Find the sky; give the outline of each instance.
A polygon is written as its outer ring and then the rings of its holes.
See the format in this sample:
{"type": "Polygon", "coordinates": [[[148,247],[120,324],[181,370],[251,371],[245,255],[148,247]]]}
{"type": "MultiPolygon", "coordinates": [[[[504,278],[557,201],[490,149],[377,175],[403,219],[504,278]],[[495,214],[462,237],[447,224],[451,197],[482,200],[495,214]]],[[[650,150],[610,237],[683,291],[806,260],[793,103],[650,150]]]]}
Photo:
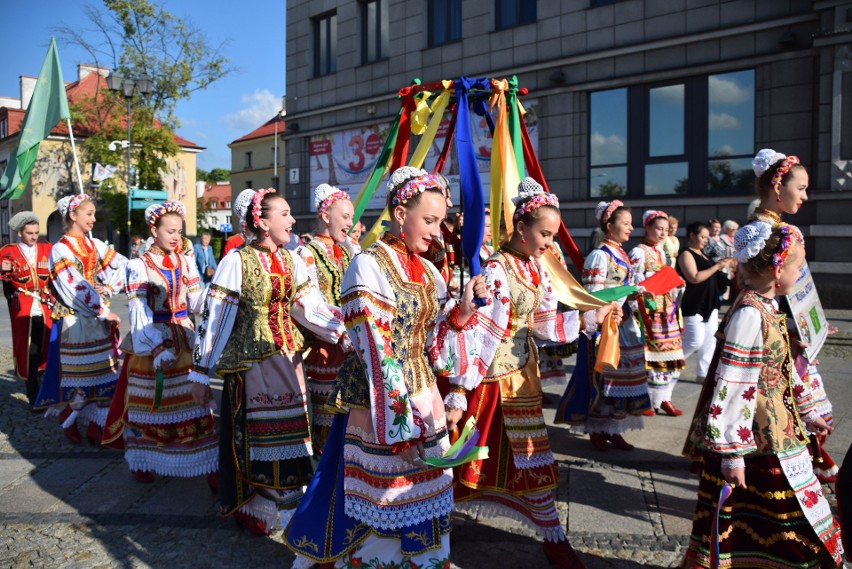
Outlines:
{"type": "MultiPolygon", "coordinates": [[[[204,91],[195,91],[190,100],[182,101],[177,108],[177,115],[181,123],[178,134],[206,148],[197,159],[197,167],[207,170],[218,168],[230,169],[231,161],[228,143],[250,132],[274,116],[280,106],[285,87],[285,52],[286,2],[282,0],[244,0],[235,3],[231,0],[164,0],[162,4],[166,10],[203,29],[210,45],[226,42],[222,51],[236,70],[204,91]]],[[[82,29],[91,28],[81,7],[87,5],[101,7],[99,0],[30,0],[21,2],[3,1],[3,32],[0,36],[0,53],[6,54],[0,81],[0,96],[20,97],[19,75],[37,76],[46,54],[50,39],[58,26],[70,26],[82,29]]],[[[67,83],[76,80],[78,63],[90,63],[88,54],[80,48],[62,43],[57,36],[63,78],[67,83]]]]}

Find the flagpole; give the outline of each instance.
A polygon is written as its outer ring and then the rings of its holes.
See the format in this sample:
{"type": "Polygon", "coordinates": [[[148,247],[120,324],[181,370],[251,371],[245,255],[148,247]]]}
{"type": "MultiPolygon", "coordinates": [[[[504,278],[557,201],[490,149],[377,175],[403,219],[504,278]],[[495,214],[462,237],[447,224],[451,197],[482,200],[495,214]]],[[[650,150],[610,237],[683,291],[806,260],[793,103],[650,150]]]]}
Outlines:
{"type": "Polygon", "coordinates": [[[80,190],[80,194],[85,193],[83,187],[80,167],[79,164],[74,137],[70,118],[66,118],[67,123],[68,127],[74,160],[75,167],[79,186],[80,190]]]}

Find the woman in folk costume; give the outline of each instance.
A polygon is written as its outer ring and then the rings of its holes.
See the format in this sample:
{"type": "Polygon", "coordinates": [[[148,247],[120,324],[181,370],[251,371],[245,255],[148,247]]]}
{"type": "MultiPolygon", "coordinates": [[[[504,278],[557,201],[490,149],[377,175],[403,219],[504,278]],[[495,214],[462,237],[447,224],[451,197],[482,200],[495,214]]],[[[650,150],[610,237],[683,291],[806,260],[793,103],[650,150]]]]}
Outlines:
{"type": "MultiPolygon", "coordinates": [[[[674,405],[672,398],[673,389],[685,364],[682,346],[680,314],[679,305],[683,289],[677,288],[666,294],[657,296],[644,293],[638,304],[645,332],[645,355],[649,396],[652,408],[642,413],[651,416],[658,412],[671,416],[679,416],[684,413],[674,405]]],[[[666,265],[662,244],[668,235],[669,223],[667,213],[657,210],[648,210],[643,214],[644,240],[629,253],[631,264],[636,277],[634,281],[638,284],[659,271],[666,265]]]]}
{"type": "Polygon", "coordinates": [[[50,271],[48,261],[52,245],[39,242],[39,219],[31,210],[16,213],[9,221],[9,229],[18,235],[18,243],[4,246],[0,251],[0,273],[12,323],[12,343],[15,373],[21,379],[26,380],[26,395],[30,405],[34,405],[40,386],[40,375],[45,367],[52,321],[51,316],[51,296],[49,286],[50,271]]]}
{"type": "Polygon", "coordinates": [[[326,342],[337,343],[346,332],[338,311],[326,303],[311,282],[303,260],[283,246],[289,242],[294,222],[288,202],[273,189],[243,190],[236,200],[234,210],[246,223],[246,229],[256,238],[243,248],[224,256],[209,286],[194,348],[194,368],[189,377],[196,402],[205,407],[211,398],[209,383],[213,372],[224,378],[221,412],[219,461],[221,506],[225,516],[233,516],[252,533],[265,534],[280,523],[280,511],[294,508],[313,472],[310,458],[313,453],[308,417],[306,384],[299,371],[304,340],[296,322],[326,342]]]}
{"type": "Polygon", "coordinates": [[[598,324],[614,305],[586,314],[581,325],[578,311],[558,312],[549,277],[538,261],[552,243],[560,223],[559,200],[531,178],[525,178],[520,185],[513,220],[515,228],[510,240],[486,262],[482,273],[488,288],[489,305],[478,310],[476,327],[462,333],[465,341],[460,346],[444,345],[439,363],[461,357],[464,364],[457,375],[450,375],[450,391],[445,400],[448,422],[452,427],[473,417],[481,434],[480,444],[489,446],[490,457],[456,467],[454,496],[458,509],[471,509],[485,515],[504,514],[530,523],[544,538],[544,552],[549,560],[561,568],[584,567],[568,542],[556,510],[554,491],[558,484],[558,467],[551,451],[542,411],[542,396],[535,336],[561,343],[575,340],[582,329],[593,336],[598,324]]]}
{"type": "Polygon", "coordinates": [[[119,317],[110,310],[109,298],[123,290],[126,258],[101,241],[87,236],[95,224],[95,205],[87,194],[80,194],[59,199],[57,206],[67,231],[52,248],[50,258],[51,279],[57,299],[52,315],[60,333],[58,339],[58,363],[55,374],[47,371],[35,407],[50,407],[58,413],[67,439],[76,444],[82,442],[77,423],[87,426],[87,437],[92,444],[99,444],[119,372],[119,364],[117,352],[119,317]]]}
{"type": "Polygon", "coordinates": [[[685,453],[701,460],[698,498],[686,563],[687,567],[709,567],[718,539],[719,567],[838,567],[842,557],[839,528],[811,466],[805,429],[824,434],[831,429],[820,416],[809,389],[800,379],[793,364],[784,314],[778,310],[777,296],[787,293],[796,281],[804,260],[803,237],[796,227],[755,222],[740,228],[735,236],[735,255],[744,279],[744,289],[727,315],[723,343],[715,356],[698,403],[685,453]],[[734,488],[730,497],[720,509],[717,504],[722,487],[726,482],[734,488]],[[711,529],[718,508],[719,516],[716,535],[711,529]]]}
{"type": "MultiPolygon", "coordinates": [[[[347,193],[327,184],[320,184],[314,191],[314,199],[317,212],[317,229],[309,243],[295,250],[305,263],[311,281],[320,291],[325,301],[336,307],[340,306],[340,287],[351,258],[350,253],[346,246],[347,234],[352,225],[354,209],[347,193]]],[[[304,369],[311,401],[312,440],[315,451],[320,452],[324,444],[334,414],[326,408],[326,403],[334,381],[346,355],[340,344],[316,340],[309,343],[310,349],[304,361],[304,369]]]]}
{"type": "MultiPolygon", "coordinates": [[[[427,466],[420,459],[441,456],[450,446],[444,408],[428,353],[435,357],[441,346],[458,346],[457,331],[475,324],[474,290],[484,297],[485,289],[481,276],[468,281],[461,301],[448,300],[445,282],[432,263],[420,257],[441,234],[440,224],[446,215],[443,178],[412,167],[397,168],[389,183],[388,207],[391,214],[390,227],[379,240],[353,259],[344,279],[341,295],[346,326],[356,351],[342,367],[330,399],[344,414],[337,416],[314,479],[284,536],[288,547],[310,560],[345,567],[449,567],[451,517],[453,509],[452,470],[427,466]],[[330,509],[327,517],[316,512],[330,509]]],[[[459,362],[458,358],[449,365],[450,374],[459,362]]]]}
{"type": "Polygon", "coordinates": [[[200,312],[203,296],[195,263],[179,252],[185,209],[180,202],[169,201],[151,206],[144,213],[154,239],[153,245],[141,256],[126,263],[126,291],[131,332],[123,340],[124,362],[116,393],[111,406],[104,437],[104,445],[123,439],[126,460],[134,477],[141,483],[154,482],[154,475],[189,477],[207,475],[211,488],[217,488],[218,450],[214,421],[210,407],[197,404],[192,395],[192,383],[186,379],[192,368],[192,351],[195,341],[195,331],[188,314],[200,312]]]}
{"type": "MultiPolygon", "coordinates": [[[[635,304],[633,300],[622,299],[621,303],[624,313],[619,330],[620,357],[617,369],[608,369],[600,374],[593,371],[592,358],[588,367],[588,378],[594,385],[598,394],[589,410],[582,427],[590,436],[591,444],[600,451],[607,451],[609,441],[619,450],[633,450],[633,446],[625,441],[622,434],[628,430],[643,428],[643,412],[650,408],[644,347],[640,331],[634,316],[635,304]]],[[[596,208],[596,215],[603,236],[600,244],[586,258],[582,274],[583,284],[590,293],[612,287],[635,284],[636,277],[628,256],[621,246],[629,239],[632,229],[632,212],[618,199],[611,202],[600,202],[596,208]]]]}
{"type": "MultiPolygon", "coordinates": [[[[798,157],[785,155],[770,149],[762,149],[753,159],[753,169],[757,177],[757,190],[760,202],[750,219],[773,224],[780,223],[782,214],[792,215],[797,213],[803,204],[808,200],[807,191],[809,183],[808,172],[798,157]]],[[[809,361],[799,348],[800,344],[798,339],[793,342],[796,366],[804,382],[809,385],[814,395],[819,413],[829,425],[833,425],[833,411],[816,360],[809,361]]],[[[811,445],[814,461],[814,469],[821,481],[826,483],[835,481],[839,468],[823,447],[825,435],[812,436],[811,445]]],[[[782,299],[781,308],[792,318],[794,317],[786,299],[782,299]]]]}

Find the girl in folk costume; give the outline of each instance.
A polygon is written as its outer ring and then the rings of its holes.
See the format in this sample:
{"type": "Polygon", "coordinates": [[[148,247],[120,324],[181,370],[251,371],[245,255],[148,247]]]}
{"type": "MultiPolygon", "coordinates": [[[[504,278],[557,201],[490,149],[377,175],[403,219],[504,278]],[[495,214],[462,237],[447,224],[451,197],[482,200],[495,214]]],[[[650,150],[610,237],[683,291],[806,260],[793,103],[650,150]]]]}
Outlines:
{"type": "MultiPolygon", "coordinates": [[[[686,366],[682,347],[680,313],[679,307],[682,289],[677,288],[666,294],[655,297],[647,293],[639,303],[639,311],[644,325],[645,337],[645,355],[649,395],[652,409],[647,410],[642,414],[649,415],[662,412],[670,416],[680,416],[683,412],[675,407],[672,400],[672,393],[680,372],[686,366]]],[[[669,223],[667,213],[657,210],[647,210],[643,216],[645,239],[629,253],[637,285],[666,266],[662,244],[668,235],[669,223]]]]}
{"type": "Polygon", "coordinates": [[[255,239],[238,251],[233,251],[223,258],[209,286],[195,342],[193,371],[189,376],[196,402],[205,407],[211,398],[209,383],[213,372],[224,378],[221,412],[219,462],[221,507],[225,516],[233,516],[251,532],[264,535],[280,523],[280,511],[294,508],[313,472],[310,458],[313,453],[308,417],[306,385],[299,369],[304,340],[296,322],[326,342],[335,343],[341,340],[345,331],[337,310],[326,303],[311,282],[303,260],[283,246],[290,242],[293,219],[288,202],[273,189],[243,190],[233,208],[255,239]]]}
{"type": "Polygon", "coordinates": [[[485,207],[485,217],[486,221],[483,234],[483,237],[479,252],[480,260],[483,264],[493,255],[495,251],[493,237],[490,223],[486,222],[490,217],[490,209],[485,207]]]}
{"type": "Polygon", "coordinates": [[[57,206],[66,226],[66,232],[52,248],[49,262],[52,282],[57,299],[52,315],[60,333],[58,339],[58,373],[46,373],[36,406],[53,408],[47,412],[58,411],[65,435],[71,442],[78,444],[81,440],[77,425],[78,421],[88,426],[87,437],[92,444],[99,444],[118,376],[119,366],[117,349],[119,317],[110,310],[109,298],[123,289],[126,258],[99,240],[87,237],[94,225],[96,208],[89,195],[80,194],[59,199],[57,206]]]}
{"type": "Polygon", "coordinates": [[[0,277],[3,281],[4,293],[7,299],[12,323],[12,343],[15,372],[18,377],[26,381],[26,394],[30,405],[34,405],[40,386],[40,374],[45,368],[49,336],[52,323],[50,306],[52,302],[48,284],[50,275],[48,263],[51,249],[51,244],[38,242],[39,232],[39,219],[33,212],[24,211],[16,214],[9,221],[9,229],[18,234],[18,243],[4,246],[0,251],[0,277]]]}
{"type": "Polygon", "coordinates": [[[144,213],[154,239],[153,244],[141,257],[127,262],[126,290],[131,333],[123,340],[124,362],[116,393],[111,406],[104,438],[105,444],[123,439],[126,460],[135,478],[142,483],[154,482],[154,474],[183,477],[207,475],[212,489],[217,487],[216,475],[218,460],[217,438],[211,408],[194,402],[192,391],[193,384],[186,379],[192,368],[192,351],[195,341],[195,331],[188,313],[198,313],[203,303],[203,296],[195,263],[180,252],[185,207],[179,202],[168,201],[150,206],[144,213]]]}
{"type": "Polygon", "coordinates": [[[355,356],[346,359],[330,399],[344,412],[336,418],[315,478],[285,535],[287,545],[302,556],[325,564],[336,560],[337,567],[421,567],[438,568],[449,566],[451,517],[453,509],[452,469],[430,467],[420,459],[441,456],[450,446],[443,404],[428,353],[435,357],[440,345],[456,346],[458,330],[474,324],[473,291],[484,297],[485,289],[481,276],[467,282],[461,301],[447,301],[447,288],[437,268],[420,257],[441,234],[440,224],[446,215],[443,178],[412,167],[402,167],[394,172],[389,183],[388,207],[392,216],[390,226],[381,238],[353,259],[345,275],[341,295],[346,326],[355,346],[355,356]],[[332,508],[328,517],[316,515],[321,508],[332,508]]]}
{"type": "MultiPolygon", "coordinates": [[[[762,149],[753,160],[753,169],[757,177],[757,190],[760,202],[750,219],[773,224],[780,223],[782,214],[794,215],[808,199],[807,192],[809,181],[808,173],[797,156],[787,156],[770,149],[762,149]]],[[[809,385],[814,395],[819,413],[829,425],[833,425],[833,411],[816,360],[809,361],[801,351],[799,338],[793,340],[796,367],[804,382],[809,385]]],[[[818,435],[811,438],[811,448],[814,460],[814,469],[820,480],[826,483],[835,481],[839,469],[823,446],[826,436],[818,435]]],[[[786,300],[782,298],[781,307],[790,317],[794,317],[786,300]]]]}
{"type": "Polygon", "coordinates": [[[831,429],[820,416],[809,389],[799,378],[792,360],[784,314],[779,312],[776,296],[785,294],[797,279],[804,260],[803,238],[795,227],[757,222],[742,227],[735,236],[735,254],[746,286],[730,310],[724,330],[724,340],[711,365],[712,374],[704,384],[685,451],[694,458],[702,458],[696,512],[686,560],[689,567],[710,567],[710,556],[718,541],[720,567],[837,567],[841,561],[840,531],[811,467],[805,429],[824,434],[831,429]],[[719,509],[717,504],[721,489],[726,482],[734,487],[730,499],[719,509]],[[710,531],[718,507],[719,515],[717,532],[710,531]]]}
{"type": "Polygon", "coordinates": [[[538,261],[550,246],[559,227],[559,200],[531,178],[525,178],[520,185],[513,217],[515,229],[510,239],[484,266],[483,275],[488,288],[489,305],[478,310],[476,327],[462,332],[463,343],[442,345],[442,361],[462,360],[463,364],[457,375],[450,375],[450,392],[445,399],[450,428],[473,417],[481,434],[481,444],[489,446],[490,458],[476,460],[456,468],[455,500],[460,509],[472,508],[482,514],[504,513],[529,523],[544,536],[544,552],[551,562],[562,568],[584,567],[568,542],[556,511],[554,490],[558,485],[558,467],[551,451],[542,411],[542,394],[535,337],[563,343],[576,340],[581,328],[593,336],[597,327],[596,318],[602,319],[614,306],[585,314],[582,325],[577,311],[558,312],[549,277],[538,261]]]}
{"type": "MultiPolygon", "coordinates": [[[[326,302],[336,307],[340,306],[340,287],[351,258],[350,253],[346,246],[347,234],[352,225],[354,210],[348,194],[327,184],[320,184],[314,191],[314,199],[317,212],[317,230],[309,244],[299,247],[296,251],[305,263],[310,279],[321,293],[326,302]]],[[[345,357],[345,353],[340,344],[316,340],[310,344],[310,350],[303,363],[311,401],[312,439],[316,451],[321,451],[334,415],[325,406],[334,381],[345,357]]]]}
{"type": "MultiPolygon", "coordinates": [[[[643,428],[642,412],[650,408],[647,381],[644,346],[639,328],[633,314],[635,310],[634,301],[621,301],[624,314],[619,330],[620,357],[617,369],[609,369],[600,374],[594,372],[591,363],[588,367],[588,381],[592,381],[599,395],[594,402],[582,427],[590,436],[591,444],[600,451],[607,451],[607,440],[620,450],[633,450],[633,446],[626,442],[622,435],[626,430],[643,428]]],[[[618,286],[635,284],[636,277],[628,256],[621,246],[629,239],[633,229],[631,212],[619,199],[611,202],[601,202],[597,205],[596,212],[603,238],[597,248],[590,253],[585,262],[582,277],[585,288],[590,292],[618,286]]]]}

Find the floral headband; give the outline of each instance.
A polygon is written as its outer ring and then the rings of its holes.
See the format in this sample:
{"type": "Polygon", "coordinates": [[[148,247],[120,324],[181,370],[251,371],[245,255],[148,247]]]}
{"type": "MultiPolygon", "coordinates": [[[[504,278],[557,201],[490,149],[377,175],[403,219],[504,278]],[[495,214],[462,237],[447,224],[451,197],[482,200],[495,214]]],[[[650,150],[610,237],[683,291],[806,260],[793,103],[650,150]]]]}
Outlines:
{"type": "Polygon", "coordinates": [[[259,221],[261,218],[261,202],[265,196],[276,192],[275,188],[269,188],[265,189],[260,189],[255,192],[252,198],[251,211],[253,221],[255,227],[259,227],[259,221]]]}
{"type": "Polygon", "coordinates": [[[734,236],[734,246],[735,250],[733,256],[739,263],[744,263],[758,255],[766,247],[766,242],[772,235],[774,228],[780,232],[780,243],[779,250],[773,254],[773,267],[781,266],[787,259],[794,243],[804,243],[804,238],[799,229],[794,226],[784,223],[779,224],[774,227],[769,223],[761,221],[754,221],[740,228],[734,236]]]}
{"type": "Polygon", "coordinates": [[[643,226],[647,227],[657,219],[663,218],[668,219],[668,215],[664,211],[658,210],[647,210],[643,215],[643,226]]]}
{"type": "Polygon", "coordinates": [[[341,190],[337,190],[332,193],[321,202],[317,210],[318,215],[327,212],[332,205],[338,201],[345,199],[350,199],[349,195],[341,190]]]}
{"type": "Polygon", "coordinates": [[[154,204],[148,207],[144,213],[146,222],[149,226],[154,226],[159,218],[168,213],[174,213],[179,215],[184,219],[186,213],[184,205],[180,202],[174,201],[167,201],[160,204],[154,204]]]}
{"type": "Polygon", "coordinates": [[[596,208],[596,217],[598,221],[604,224],[607,222],[615,210],[624,205],[622,201],[616,199],[610,202],[601,201],[596,208]]]}
{"type": "Polygon", "coordinates": [[[517,207],[513,215],[513,220],[517,221],[528,213],[537,209],[543,206],[551,206],[559,208],[559,202],[558,198],[555,194],[546,193],[535,195],[522,203],[517,207]]]}
{"type": "Polygon", "coordinates": [[[777,191],[781,183],[781,179],[791,170],[793,166],[800,164],[800,159],[796,156],[788,156],[783,161],[774,174],[771,181],[771,187],[777,191]]]}
{"type": "Polygon", "coordinates": [[[85,201],[92,201],[89,195],[83,193],[72,196],[67,196],[61,199],[57,202],[57,206],[60,213],[63,218],[67,216],[67,214],[74,211],[79,205],[85,201]]]}
{"type": "Polygon", "coordinates": [[[773,267],[779,267],[785,263],[789,255],[793,245],[797,243],[804,244],[804,239],[800,230],[796,227],[782,222],[775,227],[781,234],[781,240],[779,250],[773,256],[773,267]]]}
{"type": "Polygon", "coordinates": [[[424,174],[409,180],[397,189],[392,200],[392,206],[405,205],[409,200],[418,195],[431,188],[445,189],[443,178],[436,174],[424,174]]]}

